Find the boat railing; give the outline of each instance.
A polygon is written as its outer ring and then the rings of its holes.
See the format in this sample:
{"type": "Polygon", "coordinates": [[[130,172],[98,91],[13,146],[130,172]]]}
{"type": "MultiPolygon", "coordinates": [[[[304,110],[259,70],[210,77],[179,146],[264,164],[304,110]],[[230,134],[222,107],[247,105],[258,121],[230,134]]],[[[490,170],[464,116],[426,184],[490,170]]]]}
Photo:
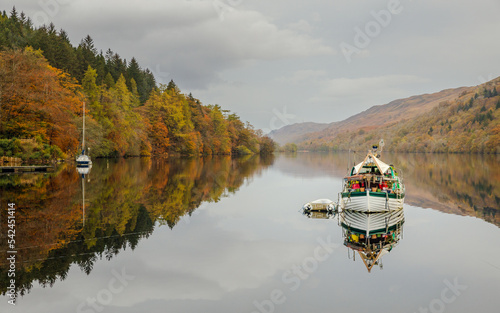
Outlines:
{"type": "Polygon", "coordinates": [[[356,175],[354,176],[345,177],[343,187],[343,192],[363,192],[367,190],[374,192],[400,193],[404,194],[404,186],[400,178],[389,178],[380,176],[356,175]],[[376,187],[376,190],[371,189],[376,187]]]}

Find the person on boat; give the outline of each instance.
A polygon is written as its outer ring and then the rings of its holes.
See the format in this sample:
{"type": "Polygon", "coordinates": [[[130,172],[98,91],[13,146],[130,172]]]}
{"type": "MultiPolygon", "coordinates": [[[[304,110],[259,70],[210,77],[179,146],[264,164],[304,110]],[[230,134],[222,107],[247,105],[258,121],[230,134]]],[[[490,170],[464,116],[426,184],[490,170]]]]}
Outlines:
{"type": "Polygon", "coordinates": [[[360,186],[358,181],[354,181],[352,187],[353,190],[357,190],[361,187],[360,186]]]}

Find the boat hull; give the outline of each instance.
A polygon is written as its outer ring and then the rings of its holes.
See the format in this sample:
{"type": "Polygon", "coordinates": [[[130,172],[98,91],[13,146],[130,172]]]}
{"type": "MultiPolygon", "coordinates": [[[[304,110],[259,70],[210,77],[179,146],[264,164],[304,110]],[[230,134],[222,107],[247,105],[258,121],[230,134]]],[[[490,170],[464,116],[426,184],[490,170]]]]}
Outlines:
{"type": "Polygon", "coordinates": [[[92,162],[89,156],[85,155],[81,154],[83,155],[78,156],[77,160],[76,158],[77,166],[78,167],[88,167],[92,165],[92,162]]]}
{"type": "Polygon", "coordinates": [[[77,162],[77,166],[78,166],[82,167],[87,166],[87,167],[93,163],[90,161],[84,161],[82,162],[77,162]]]}
{"type": "Polygon", "coordinates": [[[329,199],[319,199],[305,204],[303,207],[304,210],[315,211],[326,211],[333,210],[335,209],[335,205],[333,201],[329,199]]]}
{"type": "Polygon", "coordinates": [[[369,213],[374,212],[388,212],[401,209],[403,208],[404,200],[404,194],[380,192],[365,191],[363,192],[345,192],[341,193],[340,202],[340,208],[343,210],[349,210],[369,213]]]}
{"type": "Polygon", "coordinates": [[[395,210],[391,212],[387,212],[370,214],[349,210],[345,210],[340,215],[341,226],[347,230],[368,236],[373,234],[386,233],[392,231],[401,226],[404,222],[404,214],[403,210],[395,210]]]}

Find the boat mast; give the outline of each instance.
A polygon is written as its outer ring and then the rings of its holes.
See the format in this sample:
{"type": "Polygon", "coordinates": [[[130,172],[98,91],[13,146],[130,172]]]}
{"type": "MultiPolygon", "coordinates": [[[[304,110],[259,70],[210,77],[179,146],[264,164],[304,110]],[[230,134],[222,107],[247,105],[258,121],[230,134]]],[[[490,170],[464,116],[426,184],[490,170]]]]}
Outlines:
{"type": "Polygon", "coordinates": [[[84,154],[85,135],[85,101],[83,101],[83,131],[82,148],[82,154],[84,154]]]}

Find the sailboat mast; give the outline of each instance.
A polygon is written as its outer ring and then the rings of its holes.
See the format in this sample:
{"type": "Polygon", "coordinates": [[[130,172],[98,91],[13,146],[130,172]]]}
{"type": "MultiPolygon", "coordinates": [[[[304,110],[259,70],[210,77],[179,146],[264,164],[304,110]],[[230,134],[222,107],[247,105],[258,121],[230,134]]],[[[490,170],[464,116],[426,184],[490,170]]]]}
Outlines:
{"type": "Polygon", "coordinates": [[[85,138],[85,101],[83,101],[83,131],[82,148],[82,154],[84,150],[85,138]]]}

